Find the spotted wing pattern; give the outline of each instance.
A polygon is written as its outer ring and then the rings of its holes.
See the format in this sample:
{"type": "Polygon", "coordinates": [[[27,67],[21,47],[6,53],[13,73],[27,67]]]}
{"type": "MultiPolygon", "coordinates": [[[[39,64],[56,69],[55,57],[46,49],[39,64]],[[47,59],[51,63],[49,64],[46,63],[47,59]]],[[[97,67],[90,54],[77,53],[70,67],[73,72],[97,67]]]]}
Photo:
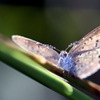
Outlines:
{"type": "Polygon", "coordinates": [[[77,44],[71,48],[70,52],[69,50],[69,55],[71,56],[74,63],[75,64],[73,68],[72,66],[71,73],[72,73],[76,76],[78,76],[80,78],[85,78],[96,72],[99,68],[100,70],[100,56],[99,58],[100,54],[100,27],[98,27],[92,31],[85,36],[79,41],[78,40],[78,44],[77,44]]]}
{"type": "Polygon", "coordinates": [[[21,36],[15,35],[13,35],[12,38],[13,41],[22,48],[28,51],[28,52],[32,52],[40,55],[44,57],[49,61],[50,61],[55,64],[57,64],[58,61],[60,56],[58,53],[47,45],[41,43],[34,40],[29,39],[21,36]]]}
{"type": "Polygon", "coordinates": [[[100,51],[98,50],[94,50],[96,51],[91,51],[83,53],[84,54],[79,55],[74,58],[73,57],[74,67],[70,70],[71,72],[71,73],[78,77],[82,79],[87,77],[94,73],[99,69],[100,69],[100,51]]]}
{"type": "Polygon", "coordinates": [[[78,40],[78,44],[77,44],[71,48],[71,51],[70,49],[69,54],[74,56],[74,53],[75,55],[78,54],[82,53],[86,51],[87,53],[88,49],[90,51],[91,50],[95,50],[99,48],[100,48],[100,26],[98,27],[89,33],[85,36],[79,41],[78,40]]]}

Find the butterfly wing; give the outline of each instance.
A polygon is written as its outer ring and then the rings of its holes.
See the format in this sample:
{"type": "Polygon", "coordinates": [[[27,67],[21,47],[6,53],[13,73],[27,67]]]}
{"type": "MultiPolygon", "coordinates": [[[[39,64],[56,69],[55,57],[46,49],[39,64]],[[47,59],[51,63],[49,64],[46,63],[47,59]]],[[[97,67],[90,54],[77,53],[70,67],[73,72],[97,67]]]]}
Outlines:
{"type": "Polygon", "coordinates": [[[80,78],[85,78],[96,72],[99,68],[100,70],[100,60],[99,55],[100,57],[100,50],[99,52],[100,46],[100,26],[96,28],[85,36],[80,40],[79,39],[78,44],[74,45],[69,52],[69,54],[72,58],[72,59],[75,64],[73,68],[72,66],[71,73],[74,74],[76,76],[78,76],[80,78]]]}
{"type": "Polygon", "coordinates": [[[32,52],[40,55],[44,57],[49,61],[50,61],[55,64],[57,64],[58,61],[60,56],[59,54],[47,45],[45,45],[39,42],[26,38],[21,36],[15,35],[13,35],[12,38],[13,41],[19,46],[29,52],[32,52]]]}
{"type": "Polygon", "coordinates": [[[73,55],[77,53],[79,54],[79,52],[83,51],[94,50],[100,48],[100,26],[96,28],[85,36],[80,40],[78,42],[78,44],[77,44],[71,48],[71,51],[70,49],[69,54],[73,55]]]}
{"type": "Polygon", "coordinates": [[[75,66],[71,69],[71,73],[78,77],[82,79],[87,77],[94,73],[99,69],[100,69],[100,51],[98,50],[94,50],[96,51],[89,51],[77,56],[74,58],[73,59],[74,64],[75,66]]]}

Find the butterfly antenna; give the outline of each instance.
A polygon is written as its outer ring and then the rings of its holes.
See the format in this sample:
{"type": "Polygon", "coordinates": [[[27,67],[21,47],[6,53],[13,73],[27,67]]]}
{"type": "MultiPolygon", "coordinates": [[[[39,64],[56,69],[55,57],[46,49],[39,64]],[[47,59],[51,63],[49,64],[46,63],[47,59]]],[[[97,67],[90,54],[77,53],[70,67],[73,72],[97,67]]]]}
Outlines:
{"type": "Polygon", "coordinates": [[[60,50],[55,47],[51,45],[45,44],[46,46],[59,52],[61,52],[61,50],[60,50]]]}
{"type": "Polygon", "coordinates": [[[76,42],[70,43],[70,45],[68,45],[68,47],[64,50],[66,51],[71,47],[76,45],[77,43],[78,45],[78,41],[74,41],[76,42]]]}
{"type": "Polygon", "coordinates": [[[60,50],[55,47],[51,45],[48,46],[53,49],[59,51],[57,52],[61,52],[61,50],[60,50]]]}

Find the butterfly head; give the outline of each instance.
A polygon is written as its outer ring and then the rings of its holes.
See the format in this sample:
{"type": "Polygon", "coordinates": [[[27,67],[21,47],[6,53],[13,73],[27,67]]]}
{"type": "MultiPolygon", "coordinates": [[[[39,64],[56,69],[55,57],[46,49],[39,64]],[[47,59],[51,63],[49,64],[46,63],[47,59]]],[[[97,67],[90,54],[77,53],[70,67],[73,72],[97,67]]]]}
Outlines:
{"type": "Polygon", "coordinates": [[[67,55],[68,57],[68,55],[67,51],[61,51],[60,53],[60,57],[65,58],[67,55]]]}

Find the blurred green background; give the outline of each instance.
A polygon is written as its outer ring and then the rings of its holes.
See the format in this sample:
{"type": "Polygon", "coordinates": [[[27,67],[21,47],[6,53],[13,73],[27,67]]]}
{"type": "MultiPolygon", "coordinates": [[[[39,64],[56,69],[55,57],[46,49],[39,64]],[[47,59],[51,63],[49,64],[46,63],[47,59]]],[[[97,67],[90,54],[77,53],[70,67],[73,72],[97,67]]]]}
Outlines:
{"type": "MultiPolygon", "coordinates": [[[[11,38],[11,36],[16,34],[20,35],[36,40],[45,44],[49,44],[54,46],[61,50],[64,50],[71,43],[80,39],[89,32],[95,28],[100,25],[100,1],[98,0],[89,0],[85,1],[77,0],[50,0],[26,1],[22,2],[18,1],[13,2],[9,0],[5,1],[0,3],[0,33],[10,38],[11,38]]],[[[33,80],[19,72],[13,69],[1,62],[0,63],[0,100],[52,100],[65,100],[66,98],[51,90],[47,88],[33,80]]],[[[98,72],[91,76],[92,77],[86,78],[98,84],[100,84],[100,71],[98,71],[98,72]]],[[[92,97],[93,97],[99,100],[99,99],[92,95],[92,97]]]]}

